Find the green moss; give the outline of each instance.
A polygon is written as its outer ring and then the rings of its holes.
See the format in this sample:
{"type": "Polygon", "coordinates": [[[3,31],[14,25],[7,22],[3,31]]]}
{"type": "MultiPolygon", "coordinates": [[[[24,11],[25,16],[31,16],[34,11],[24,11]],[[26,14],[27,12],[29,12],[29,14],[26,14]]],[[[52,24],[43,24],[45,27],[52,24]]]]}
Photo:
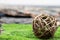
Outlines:
{"type": "MultiPolygon", "coordinates": [[[[0,35],[0,40],[41,40],[43,39],[38,39],[38,38],[34,36],[32,28],[32,25],[30,24],[3,24],[4,33],[3,31],[2,35],[0,35]]],[[[59,27],[54,36],[55,37],[48,40],[60,40],[60,27],[59,27]]]]}

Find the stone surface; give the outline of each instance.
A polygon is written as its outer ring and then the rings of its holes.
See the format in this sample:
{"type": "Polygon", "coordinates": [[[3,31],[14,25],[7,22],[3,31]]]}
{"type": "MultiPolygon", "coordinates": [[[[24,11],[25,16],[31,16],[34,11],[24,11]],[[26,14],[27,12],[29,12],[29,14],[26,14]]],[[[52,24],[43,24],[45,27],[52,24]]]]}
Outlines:
{"type": "Polygon", "coordinates": [[[30,18],[15,18],[3,17],[1,20],[7,23],[24,23],[28,24],[32,23],[32,20],[34,19],[30,18]]]}

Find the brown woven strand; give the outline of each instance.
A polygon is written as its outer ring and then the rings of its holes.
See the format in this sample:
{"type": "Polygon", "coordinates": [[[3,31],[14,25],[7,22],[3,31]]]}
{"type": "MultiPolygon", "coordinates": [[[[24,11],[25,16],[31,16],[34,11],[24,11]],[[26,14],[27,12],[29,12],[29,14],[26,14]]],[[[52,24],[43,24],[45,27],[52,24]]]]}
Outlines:
{"type": "Polygon", "coordinates": [[[35,35],[39,38],[48,38],[53,37],[55,32],[57,28],[57,22],[55,18],[56,17],[51,16],[47,14],[41,14],[37,16],[36,16],[33,21],[33,30],[35,35]]]}

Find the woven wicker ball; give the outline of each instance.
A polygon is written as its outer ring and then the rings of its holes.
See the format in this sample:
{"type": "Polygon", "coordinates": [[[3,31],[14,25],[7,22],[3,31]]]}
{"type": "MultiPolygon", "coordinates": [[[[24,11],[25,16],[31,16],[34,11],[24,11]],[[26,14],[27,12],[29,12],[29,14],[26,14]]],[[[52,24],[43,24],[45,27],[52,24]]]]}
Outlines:
{"type": "Polygon", "coordinates": [[[55,32],[57,28],[57,22],[55,18],[56,17],[51,16],[47,14],[41,14],[37,16],[36,16],[33,21],[33,29],[35,36],[37,36],[39,38],[49,38],[53,37],[55,32]]]}

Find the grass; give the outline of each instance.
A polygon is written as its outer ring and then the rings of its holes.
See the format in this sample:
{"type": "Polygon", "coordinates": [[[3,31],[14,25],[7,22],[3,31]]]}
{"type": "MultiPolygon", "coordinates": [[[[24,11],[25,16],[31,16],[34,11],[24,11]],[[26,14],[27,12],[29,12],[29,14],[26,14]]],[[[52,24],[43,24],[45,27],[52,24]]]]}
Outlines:
{"type": "MultiPolygon", "coordinates": [[[[0,36],[0,40],[42,40],[44,39],[39,39],[35,36],[34,36],[32,28],[32,25],[30,24],[3,24],[3,27],[2,27],[4,30],[2,34],[0,36]]],[[[47,40],[60,40],[60,27],[59,27],[56,32],[54,36],[55,37],[47,40]]]]}

